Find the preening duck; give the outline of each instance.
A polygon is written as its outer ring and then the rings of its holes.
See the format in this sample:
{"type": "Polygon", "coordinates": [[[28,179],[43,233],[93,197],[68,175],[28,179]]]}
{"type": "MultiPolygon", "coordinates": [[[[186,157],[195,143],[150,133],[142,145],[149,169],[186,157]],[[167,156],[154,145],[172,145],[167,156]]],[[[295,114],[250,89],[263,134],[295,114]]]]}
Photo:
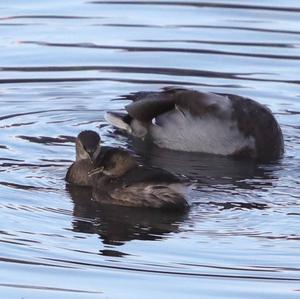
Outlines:
{"type": "Polygon", "coordinates": [[[280,158],[284,150],[283,138],[280,126],[269,109],[265,106],[251,99],[229,94],[208,93],[180,88],[166,88],[158,92],[138,92],[123,97],[133,102],[125,106],[127,113],[106,112],[106,120],[114,126],[127,132],[136,137],[149,140],[159,147],[182,151],[199,152],[254,159],[260,161],[268,161],[280,158]]]}
{"type": "Polygon", "coordinates": [[[93,167],[93,161],[100,157],[110,148],[105,146],[101,147],[100,143],[101,139],[98,133],[90,130],[86,130],[81,132],[80,132],[76,138],[75,144],[76,150],[76,160],[71,165],[68,170],[65,178],[67,182],[77,185],[84,186],[91,186],[91,181],[88,173],[93,167]]]}
{"type": "Polygon", "coordinates": [[[177,210],[184,210],[189,206],[184,195],[187,187],[178,177],[162,169],[142,166],[138,164],[134,156],[127,151],[122,149],[104,146],[100,146],[100,138],[99,134],[93,131],[87,130],[79,133],[76,139],[76,159],[69,168],[65,178],[70,184],[82,186],[92,187],[93,191],[93,199],[101,203],[132,207],[156,208],[160,209],[177,210]]]}

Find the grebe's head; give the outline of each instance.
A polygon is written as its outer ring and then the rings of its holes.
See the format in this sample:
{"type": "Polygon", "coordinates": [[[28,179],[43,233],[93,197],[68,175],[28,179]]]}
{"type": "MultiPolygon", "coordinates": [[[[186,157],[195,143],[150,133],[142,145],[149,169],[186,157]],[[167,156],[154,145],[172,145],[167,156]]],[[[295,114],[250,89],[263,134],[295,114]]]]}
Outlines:
{"type": "Polygon", "coordinates": [[[101,149],[100,144],[101,139],[98,133],[95,132],[90,130],[87,130],[80,132],[76,139],[76,161],[82,160],[85,159],[89,159],[91,162],[95,160],[99,154],[101,149]]]}
{"type": "Polygon", "coordinates": [[[97,173],[101,173],[107,176],[113,177],[116,178],[121,176],[125,174],[125,173],[133,168],[138,165],[136,159],[127,151],[119,148],[115,148],[113,149],[112,149],[104,155],[103,159],[97,162],[95,162],[94,169],[90,171],[89,175],[92,175],[97,173]]]}

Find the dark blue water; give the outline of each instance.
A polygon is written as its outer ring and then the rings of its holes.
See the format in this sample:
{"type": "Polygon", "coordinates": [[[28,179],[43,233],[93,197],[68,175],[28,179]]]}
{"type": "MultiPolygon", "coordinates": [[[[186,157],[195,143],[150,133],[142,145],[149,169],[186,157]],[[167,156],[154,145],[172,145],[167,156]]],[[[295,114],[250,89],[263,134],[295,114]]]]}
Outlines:
{"type": "Polygon", "coordinates": [[[245,1],[75,1],[2,0],[0,4],[0,219],[0,298],[223,298],[299,298],[300,294],[300,26],[300,7],[298,1],[245,1]],[[283,160],[267,165],[257,165],[215,156],[180,154],[158,149],[150,153],[141,145],[115,132],[103,119],[105,110],[120,110],[126,102],[114,99],[128,93],[143,90],[157,90],[166,85],[179,85],[200,90],[237,94],[255,99],[271,108],[283,129],[286,151],[283,160]],[[102,136],[104,144],[121,146],[136,152],[145,163],[157,165],[187,178],[196,185],[190,196],[193,204],[186,215],[170,215],[157,212],[139,212],[133,209],[91,206],[88,189],[66,188],[63,176],[74,157],[74,137],[83,129],[97,130],[102,136]]]}

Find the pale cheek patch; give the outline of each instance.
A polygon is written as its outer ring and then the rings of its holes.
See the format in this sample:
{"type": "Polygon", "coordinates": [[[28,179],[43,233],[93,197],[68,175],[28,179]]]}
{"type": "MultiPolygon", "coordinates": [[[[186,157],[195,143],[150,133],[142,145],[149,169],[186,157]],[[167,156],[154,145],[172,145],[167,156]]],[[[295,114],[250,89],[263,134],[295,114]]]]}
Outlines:
{"type": "Polygon", "coordinates": [[[95,161],[99,155],[101,151],[101,146],[99,145],[95,151],[93,155],[93,161],[95,161]]]}
{"type": "Polygon", "coordinates": [[[88,154],[83,148],[80,144],[77,145],[76,154],[76,161],[84,160],[86,159],[90,159],[89,155],[88,154]]]}

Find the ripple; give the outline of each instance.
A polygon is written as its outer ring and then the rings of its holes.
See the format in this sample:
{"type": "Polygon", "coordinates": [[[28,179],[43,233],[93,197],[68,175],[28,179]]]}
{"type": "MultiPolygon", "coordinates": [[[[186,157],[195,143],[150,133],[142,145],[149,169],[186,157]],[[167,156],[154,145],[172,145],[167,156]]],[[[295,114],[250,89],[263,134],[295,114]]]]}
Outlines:
{"type": "Polygon", "coordinates": [[[0,283],[0,287],[19,288],[23,289],[40,290],[46,291],[65,292],[77,293],[94,294],[100,294],[104,292],[97,291],[99,292],[86,290],[79,289],[75,289],[61,288],[44,286],[32,285],[13,284],[4,283],[0,283]]]}
{"type": "Polygon", "coordinates": [[[57,43],[41,42],[31,41],[22,41],[21,43],[41,45],[45,46],[64,47],[74,47],[87,48],[102,49],[119,50],[131,52],[159,52],[178,53],[201,54],[211,54],[222,55],[226,56],[227,55],[247,57],[260,58],[288,60],[300,60],[300,55],[284,55],[266,54],[244,53],[238,52],[220,51],[204,49],[181,48],[169,47],[157,47],[151,46],[153,47],[137,46],[116,46],[104,45],[86,44],[82,44],[75,43],[77,44],[57,43]]]}
{"type": "Polygon", "coordinates": [[[24,190],[39,191],[47,190],[51,191],[56,190],[56,189],[48,187],[39,187],[35,186],[27,185],[18,184],[10,182],[6,182],[0,181],[0,185],[11,188],[16,189],[24,190]]]}
{"type": "Polygon", "coordinates": [[[18,138],[29,141],[29,142],[46,144],[63,145],[66,143],[75,143],[76,137],[72,136],[66,136],[62,135],[57,137],[41,136],[36,137],[34,136],[22,136],[16,136],[16,138],[18,138]]]}
{"type": "Polygon", "coordinates": [[[70,111],[74,111],[76,110],[64,109],[49,109],[49,110],[31,111],[32,112],[17,113],[1,116],[0,115],[0,120],[3,120],[17,117],[22,116],[38,114],[41,114],[49,112],[57,112],[70,111]]]}
{"type": "Polygon", "coordinates": [[[191,44],[189,43],[196,44],[218,45],[232,46],[255,47],[277,48],[294,48],[298,46],[298,43],[292,43],[266,42],[268,41],[260,42],[256,42],[230,41],[225,41],[203,40],[187,40],[183,39],[179,40],[173,39],[168,40],[156,39],[147,39],[149,40],[143,39],[145,40],[142,39],[138,40],[133,40],[137,42],[156,43],[182,43],[191,44]]]}
{"type": "Polygon", "coordinates": [[[255,32],[272,33],[288,34],[295,35],[299,35],[300,33],[300,31],[288,30],[273,29],[265,28],[258,28],[239,26],[226,26],[202,25],[174,25],[175,28],[195,28],[214,29],[218,29],[226,31],[231,30],[251,31],[255,32]]]}
{"type": "Polygon", "coordinates": [[[0,129],[5,128],[17,127],[22,126],[32,125],[36,123],[34,122],[24,122],[22,123],[17,123],[9,125],[0,126],[0,129]]]}
{"type": "Polygon", "coordinates": [[[93,17],[81,16],[75,16],[57,15],[20,15],[16,16],[12,16],[0,17],[0,21],[6,20],[23,19],[64,19],[62,20],[69,19],[90,19],[93,17]]]}
{"type": "Polygon", "coordinates": [[[300,12],[300,8],[296,7],[274,6],[239,4],[223,3],[219,3],[203,2],[199,3],[187,1],[184,2],[180,1],[90,1],[88,2],[94,4],[127,5],[144,5],[163,6],[161,5],[168,6],[188,6],[200,8],[209,7],[214,8],[235,9],[260,10],[274,11],[291,12],[298,13],[300,12]]]}
{"type": "MultiPolygon", "coordinates": [[[[220,78],[224,79],[253,81],[266,82],[288,83],[300,85],[300,80],[286,80],[276,79],[256,78],[251,76],[256,75],[263,75],[267,73],[243,73],[217,72],[204,70],[186,69],[176,68],[140,67],[118,66],[98,66],[82,66],[62,67],[58,66],[42,67],[1,67],[0,70],[7,72],[13,71],[26,72],[54,72],[83,71],[94,70],[107,72],[122,73],[150,74],[165,75],[188,77],[220,78]]],[[[54,82],[75,81],[93,81],[114,80],[114,79],[90,78],[49,78],[19,79],[0,79],[0,84],[15,83],[54,82]]],[[[130,82],[135,80],[126,79],[122,82],[130,82]]],[[[156,82],[163,84],[165,80],[160,80],[156,82]]],[[[176,80],[172,82],[179,84],[176,80]]],[[[144,80],[144,82],[148,82],[148,80],[144,80]]],[[[34,113],[40,113],[39,111],[34,113]]]]}
{"type": "Polygon", "coordinates": [[[63,295],[68,298],[79,297],[99,297],[101,293],[109,298],[156,297],[166,294],[175,299],[184,297],[197,298],[201,294],[206,298],[258,298],[264,295],[271,298],[290,298],[299,292],[299,174],[299,72],[300,50],[298,21],[300,9],[293,1],[279,3],[273,0],[266,3],[224,0],[208,1],[113,1],[78,1],[66,4],[58,0],[47,3],[31,0],[26,7],[4,4],[0,24],[4,30],[0,41],[2,60],[0,68],[1,139],[0,152],[0,202],[1,216],[0,247],[1,277],[5,277],[0,286],[3,297],[22,297],[63,295]],[[256,99],[271,108],[283,129],[286,151],[282,160],[269,164],[249,163],[211,155],[171,152],[167,150],[152,148],[115,130],[104,121],[105,110],[121,111],[125,106],[124,95],[139,91],[157,90],[170,85],[191,87],[212,92],[237,94],[256,99]],[[194,185],[189,195],[191,209],[183,215],[99,205],[91,200],[91,189],[69,186],[64,180],[65,173],[75,154],[74,137],[85,128],[100,132],[103,144],[125,148],[136,154],[139,162],[169,170],[194,185]]]}
{"type": "MultiPolygon", "coordinates": [[[[147,80],[129,79],[104,78],[91,77],[77,78],[71,78],[65,77],[67,78],[42,78],[36,79],[38,78],[28,79],[0,79],[0,84],[12,84],[35,83],[44,83],[67,82],[79,82],[100,81],[104,81],[121,82],[126,83],[147,84],[159,84],[176,85],[180,84],[181,85],[193,86],[194,85],[200,85],[198,84],[186,81],[164,80],[147,80]]],[[[203,84],[203,86],[215,86],[213,85],[207,85],[203,84]]],[[[228,85],[231,86],[233,85],[228,85]]]]}
{"type": "Polygon", "coordinates": [[[99,267],[101,268],[116,269],[124,271],[142,272],[159,274],[168,275],[182,276],[201,277],[221,278],[226,279],[232,279],[259,280],[282,281],[296,282],[300,281],[300,279],[298,278],[274,277],[254,275],[232,275],[220,274],[198,273],[194,273],[182,271],[177,271],[157,270],[150,267],[139,268],[125,267],[114,265],[116,266],[110,265],[105,265],[81,262],[69,260],[63,260],[49,259],[50,261],[61,262],[68,264],[75,265],[94,267],[98,268],[99,267]]]}

